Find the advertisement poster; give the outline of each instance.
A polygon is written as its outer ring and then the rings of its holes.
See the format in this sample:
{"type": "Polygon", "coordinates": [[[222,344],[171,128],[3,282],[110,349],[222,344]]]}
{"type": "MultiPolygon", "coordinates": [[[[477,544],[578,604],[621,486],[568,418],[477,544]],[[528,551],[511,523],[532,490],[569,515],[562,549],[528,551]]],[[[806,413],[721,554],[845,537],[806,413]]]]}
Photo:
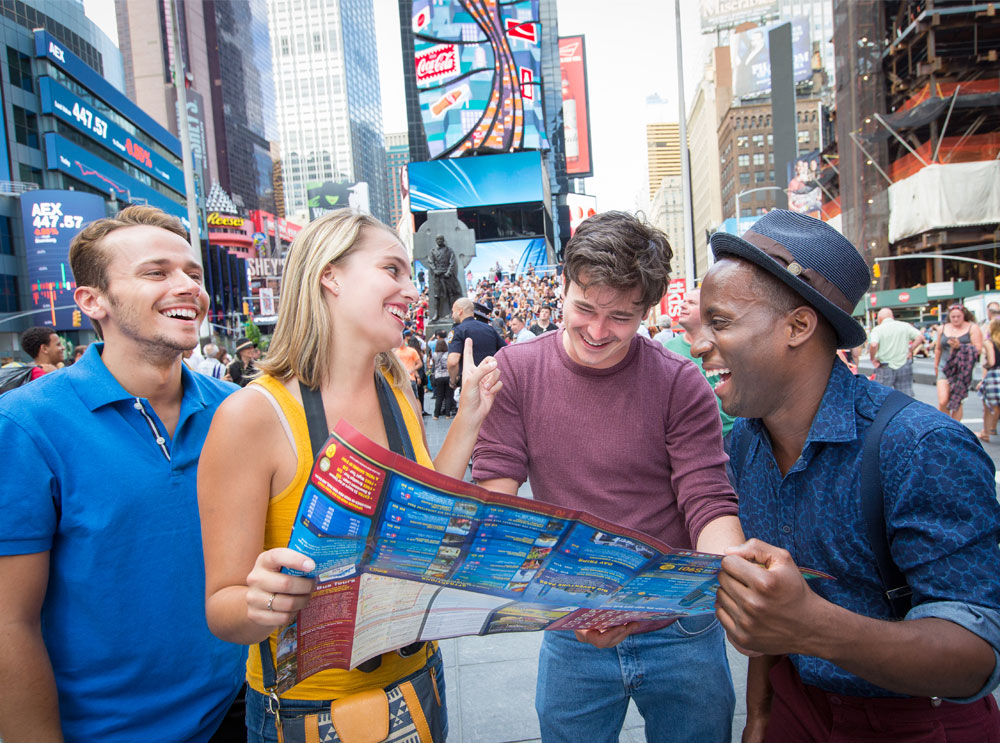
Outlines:
{"type": "Polygon", "coordinates": [[[336,183],[328,181],[326,182],[313,182],[307,183],[307,195],[310,221],[336,209],[349,207],[370,214],[369,189],[367,182],[350,182],[336,183]]]}
{"type": "MultiPolygon", "coordinates": [[[[654,538],[581,512],[488,491],[430,470],[376,445],[341,420],[317,458],[302,497],[288,547],[313,558],[317,566],[309,575],[317,581],[308,606],[279,635],[277,661],[279,693],[321,669],[354,667],[374,656],[417,642],[458,636],[555,629],[601,629],[634,621],[659,623],[680,616],[713,612],[721,556],[674,549],[654,538]]],[[[830,577],[803,568],[805,578],[830,577]]]]}
{"type": "Polygon", "coordinates": [[[730,42],[730,52],[732,68],[733,94],[739,97],[751,97],[765,94],[771,90],[771,71],[768,33],[772,29],[786,22],[791,22],[793,61],[793,78],[796,83],[806,80],[811,76],[811,51],[808,18],[798,17],[790,20],[754,28],[732,35],[730,42]]]}
{"type": "Polygon", "coordinates": [[[547,149],[541,90],[541,28],[537,0],[517,0],[501,3],[490,0],[438,1],[414,0],[412,7],[412,28],[414,36],[414,66],[424,129],[431,158],[456,157],[474,152],[498,153],[529,149],[547,149]]]}
{"type": "Polygon", "coordinates": [[[566,193],[566,201],[570,214],[570,236],[572,237],[579,225],[586,219],[597,214],[597,200],[595,196],[584,194],[566,193]]]}
{"type": "Polygon", "coordinates": [[[562,77],[563,124],[567,175],[574,177],[588,177],[593,175],[589,126],[589,106],[584,35],[559,38],[560,65],[562,77]]]}
{"type": "Polygon", "coordinates": [[[443,209],[456,209],[486,205],[540,202],[545,198],[544,171],[541,156],[536,151],[501,155],[438,160],[408,163],[407,168],[410,198],[410,211],[415,212],[443,209]]]}
{"type": "Polygon", "coordinates": [[[687,283],[686,279],[678,279],[670,279],[667,292],[661,300],[659,306],[660,314],[669,316],[672,322],[672,327],[677,325],[682,302],[687,291],[687,283]]]}
{"type": "Polygon", "coordinates": [[[800,155],[788,165],[788,202],[789,210],[815,217],[821,219],[822,201],[822,191],[819,185],[818,180],[820,169],[820,153],[818,149],[808,153],[800,155]]]}
{"type": "Polygon", "coordinates": [[[20,197],[22,223],[24,234],[31,302],[31,310],[38,311],[31,317],[31,324],[48,327],[58,331],[74,329],[73,312],[76,308],[73,297],[76,284],[69,267],[68,256],[71,240],[87,223],[105,217],[105,201],[100,196],[75,191],[53,190],[36,190],[23,193],[20,197]]]}

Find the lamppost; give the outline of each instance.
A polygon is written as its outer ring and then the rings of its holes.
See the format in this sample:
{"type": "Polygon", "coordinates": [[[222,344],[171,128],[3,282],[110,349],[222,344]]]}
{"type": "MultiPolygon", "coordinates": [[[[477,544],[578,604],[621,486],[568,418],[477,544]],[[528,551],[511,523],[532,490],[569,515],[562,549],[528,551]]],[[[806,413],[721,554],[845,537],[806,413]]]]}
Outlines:
{"type": "Polygon", "coordinates": [[[736,209],[737,231],[737,235],[741,235],[743,231],[741,228],[742,221],[740,200],[742,196],[757,192],[774,190],[779,191],[785,191],[786,189],[776,186],[764,186],[738,192],[736,195],[736,209]]]}

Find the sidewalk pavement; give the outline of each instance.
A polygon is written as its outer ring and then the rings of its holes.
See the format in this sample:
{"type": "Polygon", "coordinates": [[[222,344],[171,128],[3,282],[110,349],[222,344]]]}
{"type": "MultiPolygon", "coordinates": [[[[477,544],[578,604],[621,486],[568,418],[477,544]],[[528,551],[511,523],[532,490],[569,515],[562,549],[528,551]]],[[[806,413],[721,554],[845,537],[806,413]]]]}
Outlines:
{"type": "MultiPolygon", "coordinates": [[[[538,743],[540,734],[534,706],[538,654],[542,632],[525,632],[481,637],[472,636],[440,641],[444,659],[449,721],[449,743],[538,743]]],[[[736,697],[736,705],[731,743],[739,743],[746,716],[745,696],[747,660],[727,643],[727,653],[732,673],[736,697]]],[[[643,721],[634,704],[630,704],[619,743],[644,743],[643,721]]],[[[431,455],[435,454],[443,443],[450,421],[445,418],[435,421],[428,415],[424,418],[431,455]]],[[[982,427],[982,409],[979,395],[972,391],[966,401],[963,422],[975,432],[982,427]]],[[[915,398],[936,407],[936,390],[931,384],[914,384],[915,398]]],[[[1000,463],[1000,436],[983,446],[996,464],[1000,463]]],[[[530,487],[526,483],[518,493],[523,497],[531,497],[530,487]]],[[[433,410],[433,399],[428,391],[425,402],[427,410],[433,410]]],[[[1000,690],[993,695],[1000,701],[1000,690]]]]}

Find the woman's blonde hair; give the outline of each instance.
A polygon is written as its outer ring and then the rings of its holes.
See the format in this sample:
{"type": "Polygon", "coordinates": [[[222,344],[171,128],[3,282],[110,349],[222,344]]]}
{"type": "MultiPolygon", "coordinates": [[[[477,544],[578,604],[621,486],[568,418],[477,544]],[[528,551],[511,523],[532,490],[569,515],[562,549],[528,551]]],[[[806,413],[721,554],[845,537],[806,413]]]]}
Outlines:
{"type": "MultiPolygon", "coordinates": [[[[1000,350],[1000,317],[991,321],[989,325],[989,333],[990,339],[996,349],[1000,350]]],[[[999,359],[997,363],[1000,363],[999,359]]]]}
{"type": "MultiPolygon", "coordinates": [[[[256,365],[263,372],[279,379],[286,379],[293,375],[306,387],[315,388],[328,381],[331,349],[336,330],[333,326],[323,294],[321,279],[327,266],[340,264],[353,253],[363,228],[386,230],[399,241],[398,233],[374,218],[351,209],[338,209],[313,221],[298,233],[290,247],[284,266],[277,323],[265,358],[256,365]]],[[[378,354],[375,360],[377,366],[387,373],[393,385],[401,388],[409,383],[409,376],[390,350],[378,354]]]]}

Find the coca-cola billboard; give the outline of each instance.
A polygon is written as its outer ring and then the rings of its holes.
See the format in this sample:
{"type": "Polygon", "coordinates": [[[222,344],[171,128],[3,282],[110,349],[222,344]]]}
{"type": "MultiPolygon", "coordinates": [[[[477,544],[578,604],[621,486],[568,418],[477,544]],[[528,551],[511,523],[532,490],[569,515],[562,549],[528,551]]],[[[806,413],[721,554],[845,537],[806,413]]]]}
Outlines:
{"type": "Polygon", "coordinates": [[[457,45],[452,44],[433,47],[415,55],[416,69],[416,77],[418,85],[454,76],[459,72],[458,53],[457,45]]]}
{"type": "Polygon", "coordinates": [[[574,177],[588,177],[593,175],[589,130],[589,106],[586,70],[585,43],[583,35],[559,38],[559,50],[560,58],[564,144],[567,174],[574,177]]]}
{"type": "Polygon", "coordinates": [[[510,0],[501,3],[489,0],[413,0],[411,17],[414,43],[413,68],[415,72],[423,125],[431,158],[456,157],[472,153],[493,154],[549,148],[541,96],[542,84],[541,57],[543,30],[539,15],[539,0],[510,0]]]}

